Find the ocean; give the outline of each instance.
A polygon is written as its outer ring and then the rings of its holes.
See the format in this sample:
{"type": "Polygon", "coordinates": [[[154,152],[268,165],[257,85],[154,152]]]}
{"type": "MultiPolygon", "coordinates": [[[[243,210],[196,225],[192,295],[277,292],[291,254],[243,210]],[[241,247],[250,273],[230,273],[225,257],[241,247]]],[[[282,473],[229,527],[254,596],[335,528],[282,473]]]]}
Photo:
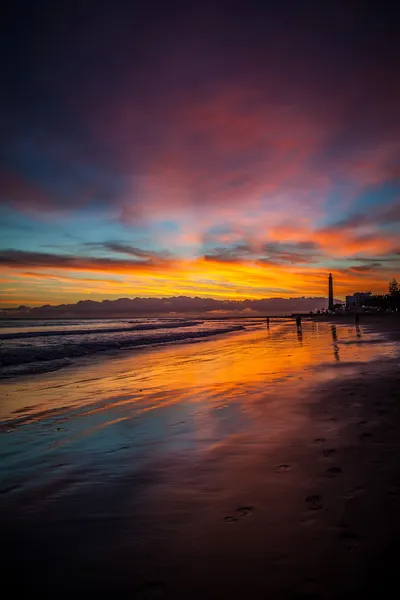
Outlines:
{"type": "Polygon", "coordinates": [[[265,319],[230,319],[218,320],[145,318],[129,319],[112,319],[40,320],[36,321],[6,320],[0,321],[0,378],[5,378],[51,371],[73,364],[80,359],[106,352],[137,350],[151,346],[193,341],[237,331],[265,327],[265,319]]]}

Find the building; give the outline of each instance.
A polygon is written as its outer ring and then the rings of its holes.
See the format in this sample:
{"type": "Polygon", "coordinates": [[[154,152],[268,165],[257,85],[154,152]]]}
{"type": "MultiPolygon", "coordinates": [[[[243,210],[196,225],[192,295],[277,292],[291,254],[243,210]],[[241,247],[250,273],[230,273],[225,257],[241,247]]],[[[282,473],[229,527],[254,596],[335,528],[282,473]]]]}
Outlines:
{"type": "Polygon", "coordinates": [[[329,275],[328,281],[329,295],[328,310],[332,310],[334,309],[334,305],[333,286],[333,278],[331,272],[329,275]]]}
{"type": "Polygon", "coordinates": [[[371,291],[367,292],[357,292],[352,295],[346,296],[346,309],[349,310],[356,309],[368,304],[368,302],[372,295],[371,291]]]}

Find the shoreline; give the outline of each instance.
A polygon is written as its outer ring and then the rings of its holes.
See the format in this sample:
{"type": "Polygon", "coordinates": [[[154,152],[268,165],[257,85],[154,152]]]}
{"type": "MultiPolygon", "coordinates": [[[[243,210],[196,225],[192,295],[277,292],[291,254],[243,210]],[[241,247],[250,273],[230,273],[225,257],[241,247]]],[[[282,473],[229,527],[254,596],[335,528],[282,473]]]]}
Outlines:
{"type": "MultiPolygon", "coordinates": [[[[172,333],[169,337],[174,339],[169,339],[165,341],[157,341],[156,337],[151,344],[146,340],[131,341],[127,340],[112,347],[98,348],[96,353],[88,354],[85,349],[80,353],[68,355],[63,354],[54,358],[50,362],[48,358],[20,363],[20,367],[16,366],[15,371],[11,368],[13,363],[3,365],[0,369],[0,378],[4,381],[27,378],[68,368],[79,367],[81,363],[89,361],[97,361],[129,354],[133,355],[138,351],[142,352],[148,349],[156,349],[164,346],[203,342],[212,337],[229,336],[233,333],[247,330],[238,324],[221,331],[201,332],[191,334],[186,338],[181,339],[181,335],[172,333]],[[7,373],[7,368],[12,371],[7,373]]],[[[363,314],[361,318],[363,326],[373,332],[379,333],[394,341],[400,340],[400,315],[394,314],[363,314]]],[[[303,323],[328,323],[336,325],[354,325],[354,315],[347,314],[339,315],[316,315],[312,318],[303,316],[303,323]]],[[[274,323],[282,324],[286,321],[294,321],[293,317],[270,317],[270,333],[274,328],[274,323]]],[[[251,321],[253,317],[237,317],[236,321],[244,320],[251,321]]],[[[227,320],[222,318],[208,319],[212,321],[227,320]]],[[[62,335],[74,335],[74,332],[68,332],[62,335]]],[[[259,320],[263,317],[254,317],[255,321],[259,320]]],[[[40,334],[35,332],[32,336],[36,337],[40,334]]],[[[5,334],[11,337],[15,334],[5,334]]],[[[55,335],[52,331],[50,335],[55,335]]]]}
{"type": "MultiPolygon", "coordinates": [[[[52,359],[53,364],[46,360],[22,363],[21,367],[25,368],[26,372],[20,373],[1,373],[1,368],[0,366],[1,379],[6,380],[11,380],[34,376],[49,373],[70,367],[74,367],[78,368],[84,362],[90,363],[92,361],[106,360],[110,358],[127,355],[133,355],[137,352],[144,352],[148,350],[155,350],[170,346],[199,343],[214,338],[219,338],[246,331],[244,327],[238,325],[233,327],[207,332],[202,332],[194,333],[186,337],[171,334],[167,341],[158,341],[154,338],[155,341],[148,343],[148,339],[140,339],[135,345],[134,341],[128,341],[125,346],[121,344],[117,345],[113,348],[109,347],[103,349],[99,349],[91,354],[82,353],[69,356],[62,356],[56,359],[52,359]]],[[[5,368],[14,366],[7,364],[5,368]]]]}
{"type": "Polygon", "coordinates": [[[11,463],[15,466],[1,493],[3,538],[8,551],[4,566],[12,576],[22,578],[28,592],[38,591],[46,597],[69,595],[78,589],[101,596],[127,594],[138,599],[266,598],[347,598],[381,592],[382,581],[394,583],[400,522],[398,503],[400,496],[399,400],[398,347],[392,340],[400,333],[391,326],[386,332],[361,321],[360,333],[346,323],[304,323],[301,336],[290,323],[278,337],[264,330],[217,340],[154,351],[134,362],[128,356],[82,369],[78,379],[72,372],[35,378],[31,385],[7,383],[8,399],[21,403],[6,436],[11,463]],[[22,404],[25,395],[30,395],[31,407],[22,404]]]}

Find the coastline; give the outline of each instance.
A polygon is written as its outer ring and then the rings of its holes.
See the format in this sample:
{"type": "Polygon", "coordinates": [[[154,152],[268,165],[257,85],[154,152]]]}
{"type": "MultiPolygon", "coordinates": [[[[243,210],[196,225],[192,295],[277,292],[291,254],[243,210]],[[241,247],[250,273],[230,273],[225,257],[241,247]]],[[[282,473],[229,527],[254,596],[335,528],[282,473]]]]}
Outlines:
{"type": "MultiPolygon", "coordinates": [[[[155,348],[170,344],[191,343],[209,339],[211,337],[217,337],[244,330],[243,326],[238,324],[209,331],[198,331],[182,332],[182,330],[170,332],[168,325],[162,336],[153,334],[144,327],[133,330],[127,329],[116,329],[112,331],[124,334],[136,333],[140,332],[146,334],[136,339],[129,338],[120,340],[116,339],[101,339],[94,343],[86,341],[75,347],[70,348],[59,343],[54,345],[50,348],[39,349],[32,358],[32,349],[28,347],[16,352],[6,348],[0,355],[0,378],[5,379],[38,375],[43,373],[55,371],[70,366],[76,366],[74,361],[88,358],[94,360],[98,359],[99,355],[110,356],[144,350],[148,348],[155,348]]],[[[52,332],[28,332],[20,335],[21,337],[46,339],[54,337],[62,338],[76,336],[76,331],[67,331],[52,332]]],[[[3,343],[7,343],[15,334],[3,334],[3,343]]],[[[109,333],[109,331],[103,330],[89,332],[102,335],[109,333]]],[[[80,335],[87,333],[86,331],[79,331],[80,335]]],[[[188,327],[193,324],[189,322],[188,327]]]]}
{"type": "Polygon", "coordinates": [[[396,575],[396,550],[400,524],[397,506],[400,495],[398,429],[400,425],[397,329],[394,318],[386,325],[364,318],[358,335],[349,322],[305,322],[302,335],[296,334],[294,324],[275,336],[273,323],[269,332],[242,332],[198,344],[152,350],[139,355],[90,364],[75,372],[71,369],[35,377],[31,383],[6,382],[6,402],[16,402],[4,424],[6,458],[11,474],[1,490],[2,524],[7,552],[5,566],[13,576],[23,577],[27,591],[40,591],[42,595],[70,595],[75,588],[104,597],[112,593],[141,598],[266,598],[341,598],[376,593],[396,575]]]}

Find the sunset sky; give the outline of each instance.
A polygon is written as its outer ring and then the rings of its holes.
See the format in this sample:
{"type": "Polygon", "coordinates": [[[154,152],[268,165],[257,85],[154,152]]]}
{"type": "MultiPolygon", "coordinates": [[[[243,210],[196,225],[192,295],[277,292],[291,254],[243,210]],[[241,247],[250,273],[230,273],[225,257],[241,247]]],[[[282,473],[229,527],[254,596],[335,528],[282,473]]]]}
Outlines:
{"type": "Polygon", "coordinates": [[[354,2],[282,2],[142,3],[125,2],[13,3],[2,23],[2,80],[0,199],[0,301],[3,306],[50,304],[121,297],[185,295],[232,299],[327,295],[327,274],[334,273],[336,298],[356,290],[386,291],[389,278],[400,275],[400,56],[397,20],[385,4],[354,2]]]}

